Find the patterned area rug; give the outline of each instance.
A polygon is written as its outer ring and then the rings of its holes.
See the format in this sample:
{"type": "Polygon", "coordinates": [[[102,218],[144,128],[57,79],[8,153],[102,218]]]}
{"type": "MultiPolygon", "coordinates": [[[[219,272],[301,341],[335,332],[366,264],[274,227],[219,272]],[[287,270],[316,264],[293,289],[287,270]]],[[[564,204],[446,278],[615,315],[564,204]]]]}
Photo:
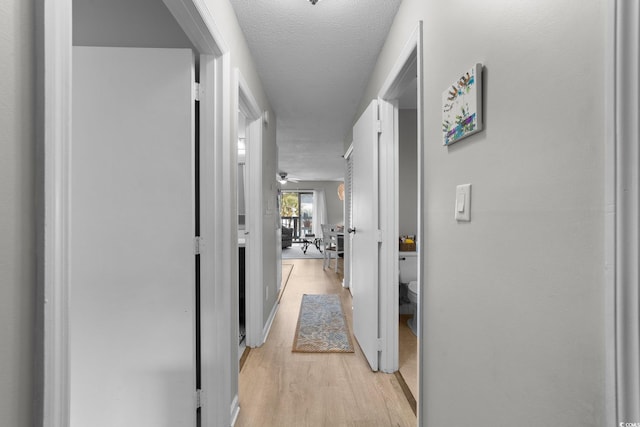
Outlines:
{"type": "Polygon", "coordinates": [[[323,254],[313,245],[309,245],[306,254],[302,251],[302,243],[294,243],[292,246],[284,249],[282,249],[282,259],[323,259],[323,254]]]}
{"type": "Polygon", "coordinates": [[[297,352],[354,352],[351,337],[347,327],[339,296],[335,294],[314,295],[304,294],[302,299],[300,312],[292,351],[297,352]]]}

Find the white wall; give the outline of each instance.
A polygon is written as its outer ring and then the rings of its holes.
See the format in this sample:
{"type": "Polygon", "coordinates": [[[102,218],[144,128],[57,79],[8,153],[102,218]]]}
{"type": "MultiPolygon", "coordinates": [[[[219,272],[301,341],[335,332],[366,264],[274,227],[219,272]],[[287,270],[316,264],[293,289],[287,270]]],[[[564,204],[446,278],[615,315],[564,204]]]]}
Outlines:
{"type": "Polygon", "coordinates": [[[324,190],[327,210],[327,223],[332,224],[344,224],[344,202],[339,200],[337,190],[341,182],[335,181],[300,181],[298,182],[288,182],[281,186],[281,191],[301,191],[324,190]]]}
{"type": "Polygon", "coordinates": [[[423,340],[421,344],[422,424],[434,427],[455,425],[492,426],[526,425],[545,426],[603,426],[605,365],[603,297],[603,205],[603,85],[605,0],[580,0],[521,2],[498,0],[488,2],[403,0],[360,106],[362,110],[378,91],[418,20],[424,20],[424,153],[425,175],[423,184],[425,236],[429,250],[425,251],[423,340]],[[441,93],[462,73],[478,61],[484,64],[486,130],[448,148],[441,146],[441,93]],[[456,184],[472,183],[471,223],[455,223],[453,209],[456,184]]]}
{"type": "Polygon", "coordinates": [[[0,340],[0,426],[25,427],[33,425],[34,375],[34,346],[36,270],[35,203],[35,145],[34,106],[35,84],[33,44],[34,40],[34,5],[32,1],[8,0],[0,3],[0,340]]]}
{"type": "MultiPolygon", "coordinates": [[[[263,292],[264,297],[263,312],[265,321],[276,302],[275,289],[277,289],[276,252],[276,229],[276,217],[268,211],[269,199],[275,202],[277,193],[276,174],[276,114],[271,108],[263,88],[244,36],[240,28],[235,14],[228,0],[204,0],[214,19],[219,31],[230,51],[231,70],[238,68],[260,107],[264,110],[269,111],[270,122],[269,126],[263,128],[263,199],[265,204],[262,211],[264,221],[263,236],[263,292]],[[266,287],[270,288],[269,298],[266,297],[266,287]]],[[[231,380],[230,394],[227,398],[232,399],[238,392],[237,374],[230,372],[231,380]]],[[[230,116],[231,135],[235,135],[237,126],[237,115],[234,111],[230,116]]],[[[228,345],[232,352],[237,352],[237,336],[231,336],[228,345]]],[[[230,295],[229,304],[233,306],[233,302],[238,300],[237,289],[230,295]]],[[[235,86],[230,88],[232,106],[237,95],[235,86]]],[[[231,268],[237,270],[237,256],[233,260],[231,268]]],[[[235,193],[236,177],[230,183],[235,193]]],[[[233,316],[238,316],[236,308],[233,316]]],[[[237,218],[234,211],[233,219],[237,218]]]]}
{"type": "Polygon", "coordinates": [[[418,181],[417,168],[418,170],[417,151],[417,110],[413,109],[400,109],[399,114],[399,188],[399,235],[417,235],[418,230],[417,223],[418,215],[417,213],[418,181]]]}
{"type": "Polygon", "coordinates": [[[192,44],[162,1],[156,0],[112,0],[106,1],[84,0],[73,0],[73,44],[77,46],[145,47],[180,48],[193,48],[192,44]]]}

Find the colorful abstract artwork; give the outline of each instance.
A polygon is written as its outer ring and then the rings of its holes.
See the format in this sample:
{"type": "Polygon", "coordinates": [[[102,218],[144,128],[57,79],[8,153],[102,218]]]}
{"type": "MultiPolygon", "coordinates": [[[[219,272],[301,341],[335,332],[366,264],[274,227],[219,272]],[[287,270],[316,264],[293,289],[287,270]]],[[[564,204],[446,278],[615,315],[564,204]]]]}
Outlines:
{"type": "Polygon", "coordinates": [[[448,146],[460,140],[481,130],[483,126],[482,117],[482,80],[481,76],[482,70],[482,64],[476,64],[443,92],[442,96],[443,114],[442,119],[443,145],[448,146]]]}

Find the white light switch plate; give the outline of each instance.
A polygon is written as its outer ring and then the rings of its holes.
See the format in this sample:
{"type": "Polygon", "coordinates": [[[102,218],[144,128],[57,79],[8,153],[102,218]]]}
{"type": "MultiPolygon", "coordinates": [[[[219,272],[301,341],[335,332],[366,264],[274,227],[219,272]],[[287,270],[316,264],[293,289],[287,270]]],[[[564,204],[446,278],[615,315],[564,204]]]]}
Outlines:
{"type": "Polygon", "coordinates": [[[470,221],[471,198],[471,184],[465,184],[456,186],[455,219],[458,221],[470,221]]]}

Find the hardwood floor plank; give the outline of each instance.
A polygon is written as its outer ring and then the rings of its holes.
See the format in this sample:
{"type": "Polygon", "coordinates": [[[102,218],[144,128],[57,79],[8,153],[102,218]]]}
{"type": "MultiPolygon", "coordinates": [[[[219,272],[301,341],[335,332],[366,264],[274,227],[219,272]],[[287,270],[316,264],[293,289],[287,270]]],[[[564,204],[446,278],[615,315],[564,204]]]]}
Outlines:
{"type": "Polygon", "coordinates": [[[399,326],[399,370],[414,398],[418,399],[418,377],[417,366],[418,362],[417,357],[417,337],[411,331],[406,322],[412,315],[400,315],[399,326]]]}
{"type": "Polygon", "coordinates": [[[331,270],[322,270],[322,259],[286,260],[294,264],[267,342],[262,347],[251,350],[240,374],[239,394],[241,410],[236,423],[236,427],[315,427],[330,426],[361,427],[382,426],[416,427],[416,418],[394,374],[373,373],[356,343],[354,353],[292,353],[292,347],[302,294],[332,293],[340,295],[350,332],[352,333],[352,321],[351,298],[349,291],[342,288],[340,275],[331,270]]]}

